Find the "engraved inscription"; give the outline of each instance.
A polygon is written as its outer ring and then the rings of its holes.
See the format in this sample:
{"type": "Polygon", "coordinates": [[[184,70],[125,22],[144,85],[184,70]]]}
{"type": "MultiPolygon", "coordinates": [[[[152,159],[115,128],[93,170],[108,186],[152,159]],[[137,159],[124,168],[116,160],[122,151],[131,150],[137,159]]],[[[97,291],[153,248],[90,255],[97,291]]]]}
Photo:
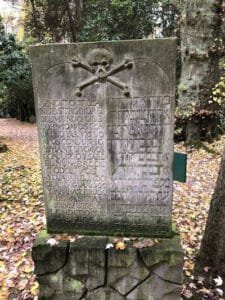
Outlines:
{"type": "Polygon", "coordinates": [[[98,210],[100,206],[104,212],[104,200],[106,192],[106,175],[104,172],[107,166],[105,153],[106,149],[106,142],[103,122],[104,118],[103,107],[96,101],[90,101],[84,98],[77,100],[57,100],[41,99],[43,110],[40,116],[41,128],[41,135],[49,141],[43,146],[44,166],[43,171],[46,177],[47,189],[47,194],[51,196],[54,195],[54,200],[57,204],[57,209],[66,210],[66,215],[69,209],[77,214],[83,210],[87,214],[98,210]],[[90,199],[92,200],[89,206],[90,199]]]}
{"type": "Polygon", "coordinates": [[[60,232],[101,235],[166,236],[171,235],[172,179],[173,139],[173,114],[175,57],[172,53],[176,46],[175,41],[166,39],[159,42],[160,46],[171,56],[170,62],[158,55],[158,41],[142,41],[108,42],[71,44],[69,53],[66,45],[51,45],[41,46],[41,57],[36,47],[32,52],[36,104],[41,153],[42,170],[47,219],[48,232],[60,232]]]}
{"type": "Polygon", "coordinates": [[[107,121],[108,131],[108,148],[110,155],[112,178],[112,184],[110,194],[110,203],[114,214],[123,213],[123,216],[127,214],[140,214],[145,215],[160,216],[168,214],[171,181],[169,169],[171,156],[171,149],[165,146],[171,137],[170,130],[171,119],[170,100],[170,96],[144,96],[130,99],[120,98],[114,98],[108,99],[108,117],[107,121]]]}

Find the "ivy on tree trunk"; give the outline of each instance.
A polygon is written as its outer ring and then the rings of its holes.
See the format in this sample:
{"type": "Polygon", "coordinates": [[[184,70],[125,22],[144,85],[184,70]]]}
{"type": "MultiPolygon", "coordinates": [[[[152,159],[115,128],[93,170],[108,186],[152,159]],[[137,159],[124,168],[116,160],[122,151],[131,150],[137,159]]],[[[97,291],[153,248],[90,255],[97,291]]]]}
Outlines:
{"type": "MultiPolygon", "coordinates": [[[[212,93],[212,89],[219,78],[220,39],[221,29],[222,15],[221,11],[222,7],[222,0],[187,0],[180,1],[181,23],[181,29],[180,33],[181,39],[181,49],[182,65],[180,83],[178,89],[179,98],[178,101],[178,114],[183,118],[188,119],[187,130],[187,138],[190,140],[199,138],[201,131],[201,117],[205,118],[215,111],[215,105],[210,105],[209,101],[212,93]]],[[[213,128],[209,128],[209,131],[213,131],[213,128]]]]}

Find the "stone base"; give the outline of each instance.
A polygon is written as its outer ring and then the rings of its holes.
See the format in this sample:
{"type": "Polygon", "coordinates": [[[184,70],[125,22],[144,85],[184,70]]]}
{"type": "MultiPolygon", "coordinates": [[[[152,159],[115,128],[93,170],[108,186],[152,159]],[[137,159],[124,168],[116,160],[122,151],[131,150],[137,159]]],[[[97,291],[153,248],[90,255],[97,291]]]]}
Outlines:
{"type": "Polygon", "coordinates": [[[177,235],[169,239],[159,239],[160,242],[151,247],[135,248],[132,241],[127,242],[125,250],[116,250],[115,248],[105,249],[112,239],[107,237],[92,237],[88,236],[77,239],[75,242],[62,241],[52,246],[47,242],[50,237],[45,231],[42,231],[37,238],[33,247],[32,255],[35,265],[35,271],[40,287],[39,299],[70,300],[86,299],[87,300],[118,300],[122,299],[131,300],[181,300],[180,294],[182,282],[183,253],[180,244],[179,236],[177,235]]]}

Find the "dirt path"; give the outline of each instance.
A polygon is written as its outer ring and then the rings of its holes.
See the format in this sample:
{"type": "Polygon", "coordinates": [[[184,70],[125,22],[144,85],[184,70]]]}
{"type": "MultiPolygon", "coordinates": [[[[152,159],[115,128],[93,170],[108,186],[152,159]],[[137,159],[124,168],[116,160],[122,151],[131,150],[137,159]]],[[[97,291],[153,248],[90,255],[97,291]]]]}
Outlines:
{"type": "Polygon", "coordinates": [[[3,140],[1,141],[7,140],[22,141],[26,142],[31,141],[37,142],[38,138],[37,133],[37,128],[35,124],[24,123],[19,121],[15,119],[1,119],[0,117],[0,141],[3,140]]]}

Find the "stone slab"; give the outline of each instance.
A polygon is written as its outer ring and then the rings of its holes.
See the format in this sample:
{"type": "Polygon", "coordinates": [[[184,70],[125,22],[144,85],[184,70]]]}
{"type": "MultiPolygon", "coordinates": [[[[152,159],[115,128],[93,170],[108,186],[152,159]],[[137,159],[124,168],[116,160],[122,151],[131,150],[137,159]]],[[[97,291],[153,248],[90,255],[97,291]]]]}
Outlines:
{"type": "Polygon", "coordinates": [[[173,116],[175,81],[176,39],[157,39],[108,42],[68,44],[54,44],[31,47],[33,80],[41,153],[42,170],[46,208],[48,232],[61,233],[65,232],[98,235],[171,236],[173,136],[173,116]]]}

